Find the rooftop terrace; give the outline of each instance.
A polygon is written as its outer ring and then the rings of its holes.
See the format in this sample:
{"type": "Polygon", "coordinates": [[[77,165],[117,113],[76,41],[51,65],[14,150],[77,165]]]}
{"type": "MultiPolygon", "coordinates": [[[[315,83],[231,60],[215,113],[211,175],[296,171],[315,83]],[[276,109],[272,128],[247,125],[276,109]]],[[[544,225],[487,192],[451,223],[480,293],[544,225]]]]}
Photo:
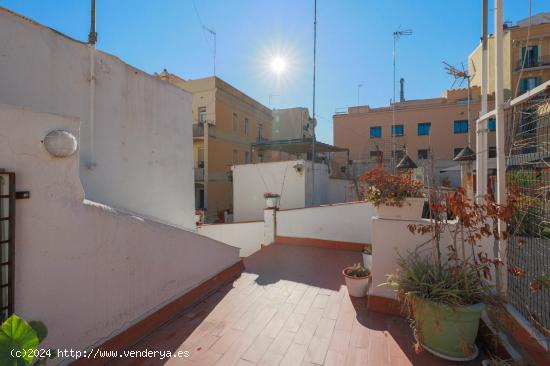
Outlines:
{"type": "Polygon", "coordinates": [[[154,359],[116,359],[111,365],[360,365],[449,365],[453,363],[439,359],[426,352],[417,355],[414,351],[412,333],[406,321],[399,317],[385,315],[367,310],[367,299],[351,298],[348,294],[340,271],[348,264],[362,261],[360,252],[309,247],[274,244],[245,259],[245,270],[237,280],[224,286],[153,333],[134,346],[134,350],[178,350],[191,352],[189,358],[164,360],[154,359]]]}

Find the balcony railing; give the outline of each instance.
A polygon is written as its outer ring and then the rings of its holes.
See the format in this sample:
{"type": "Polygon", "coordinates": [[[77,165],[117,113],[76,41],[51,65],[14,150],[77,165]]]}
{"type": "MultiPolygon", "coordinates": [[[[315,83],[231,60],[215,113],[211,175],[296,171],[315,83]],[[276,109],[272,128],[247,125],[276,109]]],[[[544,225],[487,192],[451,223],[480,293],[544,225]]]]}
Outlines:
{"type": "Polygon", "coordinates": [[[202,123],[198,123],[200,124],[193,124],[193,136],[194,138],[199,137],[204,137],[204,124],[202,123]]]}
{"type": "Polygon", "coordinates": [[[204,168],[194,168],[194,180],[200,182],[204,181],[204,168]]]}
{"type": "Polygon", "coordinates": [[[545,66],[550,66],[550,55],[546,55],[544,56],[540,56],[537,58],[531,58],[521,59],[517,61],[516,66],[516,70],[520,70],[523,66],[524,69],[540,67],[545,66]]]}

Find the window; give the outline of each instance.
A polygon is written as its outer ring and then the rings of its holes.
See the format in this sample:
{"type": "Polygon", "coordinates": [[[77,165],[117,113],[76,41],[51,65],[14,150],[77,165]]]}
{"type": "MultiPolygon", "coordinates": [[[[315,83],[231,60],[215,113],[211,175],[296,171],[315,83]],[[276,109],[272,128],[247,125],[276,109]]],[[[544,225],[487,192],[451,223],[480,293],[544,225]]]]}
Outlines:
{"type": "Polygon", "coordinates": [[[521,66],[523,66],[527,68],[540,66],[539,65],[538,61],[538,46],[537,45],[533,45],[526,47],[522,47],[521,52],[522,55],[521,60],[522,61],[521,66]]]}
{"type": "Polygon", "coordinates": [[[405,154],[403,150],[393,150],[392,153],[392,157],[398,160],[401,160],[404,156],[405,154]]]}
{"type": "Polygon", "coordinates": [[[425,122],[423,123],[418,123],[418,135],[420,136],[424,135],[428,135],[430,134],[431,124],[430,122],[425,122]]]}
{"type": "Polygon", "coordinates": [[[461,105],[468,104],[468,98],[459,98],[461,99],[457,99],[456,103],[459,104],[463,104],[461,105]]]}
{"type": "Polygon", "coordinates": [[[205,123],[206,121],[206,107],[199,107],[198,110],[198,123],[205,123]]]}
{"type": "Polygon", "coordinates": [[[464,133],[468,133],[468,121],[466,120],[458,120],[454,121],[454,133],[457,134],[464,133]]]}
{"type": "Polygon", "coordinates": [[[236,132],[238,131],[239,124],[238,117],[237,113],[233,113],[233,131],[236,132]]]}
{"type": "Polygon", "coordinates": [[[233,150],[233,164],[238,164],[238,152],[237,150],[233,150]]]}
{"type": "Polygon", "coordinates": [[[263,126],[262,124],[258,124],[258,140],[263,140],[263,126]]]}
{"type": "Polygon", "coordinates": [[[495,132],[496,130],[496,120],[492,118],[488,120],[488,130],[492,132],[495,132]]]}
{"type": "Polygon", "coordinates": [[[376,126],[374,127],[370,127],[370,138],[381,138],[382,136],[382,129],[380,126],[376,126]]]}
{"type": "Polygon", "coordinates": [[[524,93],[534,88],[539,85],[539,78],[537,77],[528,77],[530,78],[525,78],[521,79],[521,83],[520,88],[521,88],[521,92],[524,93]]]}
{"type": "Polygon", "coordinates": [[[246,118],[244,120],[244,133],[247,137],[249,134],[249,120],[250,119],[246,118]]]}
{"type": "Polygon", "coordinates": [[[380,159],[384,156],[383,155],[382,151],[378,150],[372,150],[374,151],[370,151],[370,158],[375,159],[380,159]]]}
{"type": "Polygon", "coordinates": [[[392,136],[403,136],[404,134],[404,125],[402,124],[398,124],[400,125],[392,125],[391,130],[392,136]]]}
{"type": "Polygon", "coordinates": [[[249,164],[250,162],[250,153],[249,151],[245,151],[245,164],[249,164]]]}
{"type": "Polygon", "coordinates": [[[489,147],[488,152],[488,158],[496,158],[496,147],[492,146],[494,147],[489,147]]]}
{"type": "Polygon", "coordinates": [[[454,148],[453,158],[454,157],[455,157],[464,149],[461,147],[457,148],[454,148]]]}
{"type": "Polygon", "coordinates": [[[417,152],[418,159],[428,159],[428,149],[419,149],[417,152]]]}

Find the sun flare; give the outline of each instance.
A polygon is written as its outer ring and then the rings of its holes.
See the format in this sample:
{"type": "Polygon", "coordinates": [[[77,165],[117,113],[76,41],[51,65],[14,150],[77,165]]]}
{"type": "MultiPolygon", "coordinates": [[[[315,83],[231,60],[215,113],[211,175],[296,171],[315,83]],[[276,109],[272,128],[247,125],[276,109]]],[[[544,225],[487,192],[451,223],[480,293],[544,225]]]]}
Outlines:
{"type": "Polygon", "coordinates": [[[276,56],[271,62],[271,67],[272,71],[276,73],[276,74],[280,74],[284,72],[286,69],[287,64],[285,59],[279,56],[276,56]]]}

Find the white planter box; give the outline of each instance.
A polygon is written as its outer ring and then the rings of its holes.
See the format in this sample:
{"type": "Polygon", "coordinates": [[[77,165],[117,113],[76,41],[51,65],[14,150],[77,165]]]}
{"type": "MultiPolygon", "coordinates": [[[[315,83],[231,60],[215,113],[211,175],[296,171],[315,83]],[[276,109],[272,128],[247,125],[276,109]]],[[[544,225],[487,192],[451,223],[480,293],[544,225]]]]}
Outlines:
{"type": "Polygon", "coordinates": [[[422,212],[425,200],[424,198],[407,198],[403,203],[402,207],[395,206],[381,205],[377,207],[378,217],[383,218],[394,218],[416,220],[422,218],[422,212]]]}
{"type": "Polygon", "coordinates": [[[265,198],[266,202],[266,208],[278,208],[279,206],[280,196],[276,196],[278,197],[267,197],[265,198]]]}
{"type": "Polygon", "coordinates": [[[357,278],[349,276],[343,272],[347,289],[350,296],[360,298],[365,297],[369,291],[370,285],[372,281],[372,274],[370,274],[366,277],[361,278],[357,278]]]}

